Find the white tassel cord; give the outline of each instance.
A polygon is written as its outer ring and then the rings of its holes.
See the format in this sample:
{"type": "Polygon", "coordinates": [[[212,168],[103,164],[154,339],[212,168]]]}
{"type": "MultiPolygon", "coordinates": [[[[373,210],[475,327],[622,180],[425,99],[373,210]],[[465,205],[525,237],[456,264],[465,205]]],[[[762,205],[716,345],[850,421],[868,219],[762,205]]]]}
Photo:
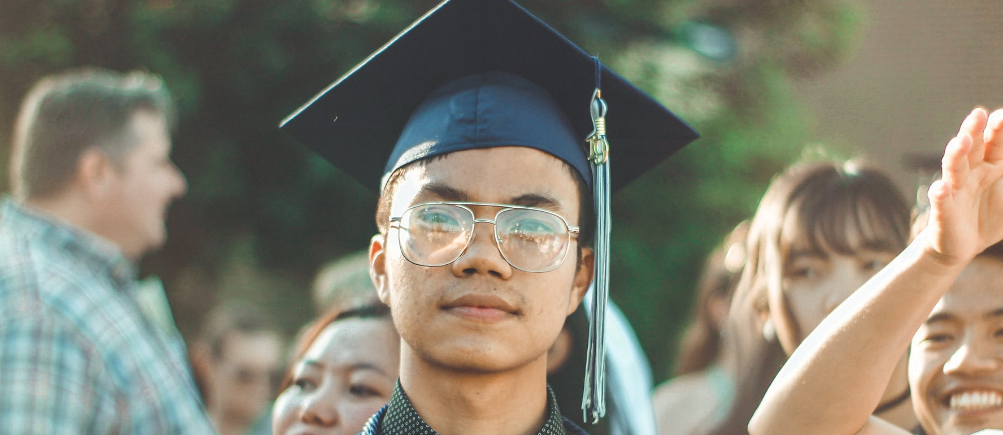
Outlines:
{"type": "Polygon", "coordinates": [[[606,413],[605,392],[605,315],[609,289],[609,264],[611,221],[611,207],[609,203],[611,196],[609,159],[602,163],[592,165],[595,206],[597,213],[596,217],[595,262],[595,285],[590,322],[583,403],[584,419],[595,424],[606,413]]]}

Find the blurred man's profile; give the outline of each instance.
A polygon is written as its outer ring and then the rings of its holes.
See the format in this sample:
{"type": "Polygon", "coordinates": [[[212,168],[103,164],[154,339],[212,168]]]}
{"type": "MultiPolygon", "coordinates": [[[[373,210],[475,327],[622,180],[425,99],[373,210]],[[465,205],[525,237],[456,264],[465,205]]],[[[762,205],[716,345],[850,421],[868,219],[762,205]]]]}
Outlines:
{"type": "Polygon", "coordinates": [[[0,339],[0,433],[149,434],[201,434],[214,432],[196,391],[179,333],[158,327],[141,309],[137,298],[136,263],[145,254],[162,246],[166,239],[165,218],[169,204],[186,192],[186,180],[170,159],[171,143],[169,129],[175,115],[169,94],[159,77],[143,73],[122,74],[99,70],[83,70],[45,78],[30,91],[21,108],[14,132],[11,171],[16,197],[3,197],[0,211],[0,339]]]}

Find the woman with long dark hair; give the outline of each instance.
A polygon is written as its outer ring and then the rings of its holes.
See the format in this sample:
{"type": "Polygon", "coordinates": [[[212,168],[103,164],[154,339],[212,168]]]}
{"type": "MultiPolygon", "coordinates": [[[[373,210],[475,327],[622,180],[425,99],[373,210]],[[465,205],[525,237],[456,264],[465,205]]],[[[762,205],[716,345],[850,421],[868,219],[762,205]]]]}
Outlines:
{"type": "MultiPolygon", "coordinates": [[[[744,434],[751,416],[783,363],[809,333],[837,306],[872,276],[880,270],[905,247],[909,234],[909,207],[891,180],[878,169],[852,161],[803,163],[792,166],[776,177],[764,196],[752,221],[748,241],[748,259],[733,301],[727,343],[735,348],[735,359],[730,363],[737,375],[737,396],[731,412],[719,433],[744,434]]],[[[918,425],[912,410],[906,372],[906,359],[904,354],[874,413],[900,427],[911,429],[918,425]]]]}

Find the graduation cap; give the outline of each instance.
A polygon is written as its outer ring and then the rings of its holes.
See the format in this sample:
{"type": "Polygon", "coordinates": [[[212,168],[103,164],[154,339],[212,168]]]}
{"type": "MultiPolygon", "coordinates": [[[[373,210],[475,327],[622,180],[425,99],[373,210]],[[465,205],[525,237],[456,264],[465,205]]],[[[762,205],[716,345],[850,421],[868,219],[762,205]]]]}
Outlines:
{"type": "Polygon", "coordinates": [[[603,315],[608,294],[608,278],[610,214],[609,196],[699,136],[694,130],[661,105],[511,0],[446,0],[284,120],[281,127],[336,166],[367,185],[381,188],[391,173],[409,163],[433,156],[466,149],[502,146],[524,146],[550,153],[576,168],[593,190],[596,208],[596,273],[583,406],[587,420],[597,421],[605,412],[603,315]]]}

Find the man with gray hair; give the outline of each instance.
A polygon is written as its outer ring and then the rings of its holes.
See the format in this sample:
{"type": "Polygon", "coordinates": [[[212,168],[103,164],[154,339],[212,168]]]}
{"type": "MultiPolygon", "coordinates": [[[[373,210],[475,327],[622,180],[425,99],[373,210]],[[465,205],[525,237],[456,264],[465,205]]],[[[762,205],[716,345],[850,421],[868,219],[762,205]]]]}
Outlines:
{"type": "Polygon", "coordinates": [[[138,307],[135,263],[145,254],[160,247],[166,239],[164,220],[169,203],[186,193],[186,180],[169,158],[171,147],[169,129],[175,113],[161,79],[144,73],[121,74],[100,70],[81,70],[42,79],[24,100],[15,128],[11,172],[16,197],[0,201],[0,386],[0,433],[34,434],[45,433],[103,434],[115,433],[186,434],[214,433],[194,385],[180,336],[155,325],[138,307]]]}

